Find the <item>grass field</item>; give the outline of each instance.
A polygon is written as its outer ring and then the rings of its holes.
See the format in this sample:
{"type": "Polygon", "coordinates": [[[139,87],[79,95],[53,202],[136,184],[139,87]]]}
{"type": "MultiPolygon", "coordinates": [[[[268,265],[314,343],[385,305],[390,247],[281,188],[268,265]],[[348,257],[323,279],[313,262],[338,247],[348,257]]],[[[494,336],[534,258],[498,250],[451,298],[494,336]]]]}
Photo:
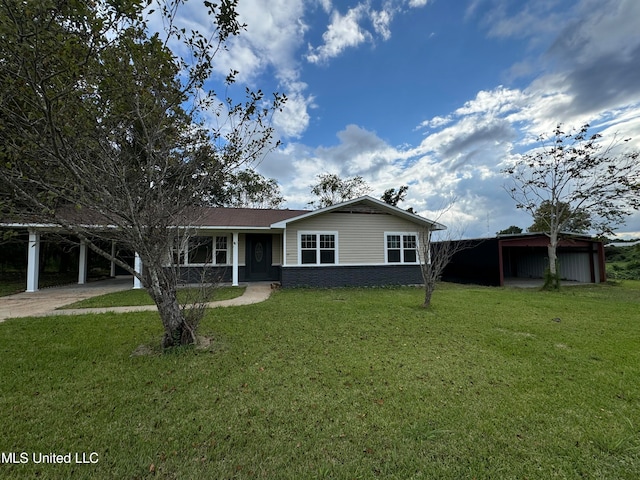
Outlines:
{"type": "MultiPolygon", "coordinates": [[[[130,306],[153,305],[154,303],[146,290],[142,289],[129,289],[89,298],[61,307],[62,309],[71,308],[77,309],[88,308],[95,308],[125,306],[130,306]]],[[[217,287],[213,291],[210,301],[216,301],[232,299],[240,296],[245,292],[245,287],[217,287]]],[[[198,290],[195,288],[178,289],[178,300],[181,302],[187,302],[192,301],[198,298],[198,290]]]]}
{"type": "Polygon", "coordinates": [[[549,478],[640,479],[640,281],[618,285],[573,287],[557,292],[444,285],[435,292],[433,310],[420,309],[422,291],[415,289],[282,290],[262,304],[210,310],[200,330],[214,341],[207,350],[188,349],[164,355],[159,353],[161,327],[156,313],[111,314],[12,320],[0,324],[0,452],[27,452],[27,464],[0,464],[1,478],[239,478],[545,479],[549,478]],[[32,453],[72,453],[72,464],[33,464],[32,453]],[[98,461],[93,464],[74,464],[75,452],[98,461]]]}

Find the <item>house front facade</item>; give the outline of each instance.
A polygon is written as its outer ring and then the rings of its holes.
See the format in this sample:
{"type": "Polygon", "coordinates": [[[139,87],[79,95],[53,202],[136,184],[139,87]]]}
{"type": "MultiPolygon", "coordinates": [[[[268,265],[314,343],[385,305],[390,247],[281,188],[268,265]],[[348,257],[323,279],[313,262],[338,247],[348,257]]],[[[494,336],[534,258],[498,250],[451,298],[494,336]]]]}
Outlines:
{"type": "MultiPolygon", "coordinates": [[[[371,197],[365,196],[318,210],[271,210],[236,208],[206,208],[199,213],[197,222],[189,226],[189,238],[174,252],[172,260],[179,268],[183,283],[196,283],[205,280],[223,281],[236,285],[247,282],[264,281],[280,282],[283,287],[328,287],[420,284],[422,280],[417,249],[421,231],[445,229],[443,225],[387,204],[371,197]]],[[[38,290],[39,249],[40,235],[47,230],[44,226],[20,224],[20,228],[27,228],[29,232],[27,291],[38,290]]],[[[80,245],[80,262],[78,284],[86,283],[86,246],[80,245]]],[[[135,271],[143,271],[144,267],[135,254],[135,271]]],[[[140,282],[134,278],[134,288],[140,288],[140,282]]]]}
{"type": "Polygon", "coordinates": [[[329,287],[421,284],[422,280],[420,265],[417,249],[421,230],[444,230],[444,226],[369,197],[357,199],[288,219],[271,226],[282,230],[283,258],[281,270],[281,281],[283,286],[314,286],[329,287]]]}

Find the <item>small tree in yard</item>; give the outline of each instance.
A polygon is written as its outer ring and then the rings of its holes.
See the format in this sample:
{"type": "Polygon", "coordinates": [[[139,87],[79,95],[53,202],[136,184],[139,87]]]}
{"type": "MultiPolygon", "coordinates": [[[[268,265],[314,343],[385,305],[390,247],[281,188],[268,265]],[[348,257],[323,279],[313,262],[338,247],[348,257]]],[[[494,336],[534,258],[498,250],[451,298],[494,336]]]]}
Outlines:
{"type": "MultiPolygon", "coordinates": [[[[198,318],[186,316],[177,299],[178,270],[166,267],[189,236],[189,228],[177,230],[176,225],[198,227],[197,206],[212,195],[229,172],[260,158],[270,149],[271,128],[265,123],[284,98],[277,95],[269,102],[260,91],[246,91],[246,98],[239,103],[206,90],[206,83],[212,75],[214,57],[229,38],[239,34],[244,27],[237,22],[236,0],[203,1],[212,22],[209,36],[177,26],[177,14],[184,0],[160,0],[157,5],[167,31],[149,35],[149,0],[70,2],[51,0],[6,0],[0,3],[0,144],[0,200],[3,216],[14,215],[23,220],[55,225],[86,243],[90,248],[139,278],[156,303],[164,329],[164,348],[194,343],[198,318]],[[144,268],[142,275],[100,247],[103,240],[111,240],[140,255],[144,268]],[[219,125],[205,124],[203,118],[219,118],[219,125]]],[[[225,84],[233,84],[237,72],[229,72],[225,84]]]]}
{"type": "MultiPolygon", "coordinates": [[[[461,240],[454,240],[454,236],[449,229],[437,242],[434,238],[437,232],[447,230],[447,227],[436,222],[432,226],[423,228],[419,231],[418,240],[416,247],[425,291],[424,301],[422,305],[425,308],[430,308],[432,297],[437,285],[440,281],[445,269],[456,253],[468,247],[468,242],[461,240]]],[[[451,199],[444,207],[440,209],[436,217],[437,221],[448,211],[452,208],[455,203],[455,199],[451,199]]],[[[456,232],[455,237],[462,237],[462,232],[456,232]]]]}
{"type": "Polygon", "coordinates": [[[436,231],[433,229],[423,228],[419,234],[418,253],[425,292],[423,307],[428,309],[431,304],[432,296],[447,266],[451,261],[456,253],[469,247],[468,242],[461,240],[453,240],[449,234],[439,241],[434,241],[433,237],[436,231]]]}
{"type": "Polygon", "coordinates": [[[534,219],[536,227],[542,226],[544,231],[549,237],[548,253],[549,265],[545,285],[558,288],[560,278],[557,262],[557,249],[560,233],[573,226],[588,226],[600,234],[611,233],[614,225],[621,224],[625,217],[640,206],[640,165],[638,161],[639,151],[625,151],[615,154],[622,141],[615,138],[608,144],[603,144],[599,133],[589,133],[589,125],[585,125],[576,131],[565,133],[559,124],[551,135],[539,137],[540,147],[518,158],[513,165],[502,171],[511,176],[511,181],[505,188],[510,196],[516,201],[516,207],[528,211],[534,219]]]}

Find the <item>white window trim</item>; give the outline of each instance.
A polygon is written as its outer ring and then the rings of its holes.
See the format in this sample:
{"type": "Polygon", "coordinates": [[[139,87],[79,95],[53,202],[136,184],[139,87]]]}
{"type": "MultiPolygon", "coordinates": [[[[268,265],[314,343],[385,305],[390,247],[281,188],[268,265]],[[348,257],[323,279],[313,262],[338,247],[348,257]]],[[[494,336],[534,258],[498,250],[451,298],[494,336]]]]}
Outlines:
{"type": "Polygon", "coordinates": [[[339,265],[339,237],[337,231],[298,231],[297,234],[298,266],[323,266],[321,267],[339,265]],[[316,235],[316,259],[317,263],[311,264],[302,264],[302,252],[301,239],[302,235],[316,235]],[[333,235],[335,242],[335,263],[320,263],[320,235],[333,235]]]}
{"type": "Polygon", "coordinates": [[[186,266],[228,266],[233,264],[229,260],[233,250],[233,241],[230,242],[228,234],[214,234],[212,235],[193,235],[193,238],[198,237],[208,237],[212,239],[212,261],[209,263],[193,263],[189,262],[189,247],[187,242],[186,250],[183,252],[184,256],[184,263],[179,265],[186,266]],[[227,249],[222,251],[226,251],[227,263],[215,263],[217,251],[216,246],[216,241],[217,237],[226,237],[227,241],[227,249]]]}
{"type": "Polygon", "coordinates": [[[417,232],[384,232],[384,254],[385,264],[394,265],[415,265],[420,263],[419,246],[419,236],[417,232]],[[401,262],[389,262],[388,257],[388,236],[400,236],[400,242],[401,262]],[[415,236],[416,240],[416,260],[412,262],[408,262],[404,261],[404,253],[405,249],[403,243],[403,236],[410,235],[415,236]]]}

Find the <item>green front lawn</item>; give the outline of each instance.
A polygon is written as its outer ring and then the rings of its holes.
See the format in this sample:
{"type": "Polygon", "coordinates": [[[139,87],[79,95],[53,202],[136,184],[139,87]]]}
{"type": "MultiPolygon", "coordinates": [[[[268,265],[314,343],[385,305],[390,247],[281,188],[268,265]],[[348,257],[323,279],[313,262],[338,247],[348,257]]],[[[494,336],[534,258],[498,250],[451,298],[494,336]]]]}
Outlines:
{"type": "Polygon", "coordinates": [[[415,289],[282,290],[264,303],[209,311],[200,332],[214,340],[208,350],[189,349],[164,355],[157,353],[162,330],[156,312],[17,319],[0,324],[0,452],[95,454],[96,464],[2,464],[0,470],[2,478],[314,478],[537,479],[541,478],[640,479],[640,281],[617,285],[571,287],[558,292],[445,285],[435,292],[433,311],[420,309],[422,291],[415,289]]]}
{"type": "MultiPolygon", "coordinates": [[[[142,289],[129,289],[89,298],[61,307],[63,309],[70,309],[95,308],[125,306],[130,306],[153,305],[154,303],[146,290],[142,289]]],[[[245,292],[245,287],[219,287],[214,289],[210,301],[216,301],[232,299],[240,296],[245,292]]],[[[196,288],[186,288],[178,290],[178,297],[179,301],[184,302],[198,298],[196,288]]]]}

